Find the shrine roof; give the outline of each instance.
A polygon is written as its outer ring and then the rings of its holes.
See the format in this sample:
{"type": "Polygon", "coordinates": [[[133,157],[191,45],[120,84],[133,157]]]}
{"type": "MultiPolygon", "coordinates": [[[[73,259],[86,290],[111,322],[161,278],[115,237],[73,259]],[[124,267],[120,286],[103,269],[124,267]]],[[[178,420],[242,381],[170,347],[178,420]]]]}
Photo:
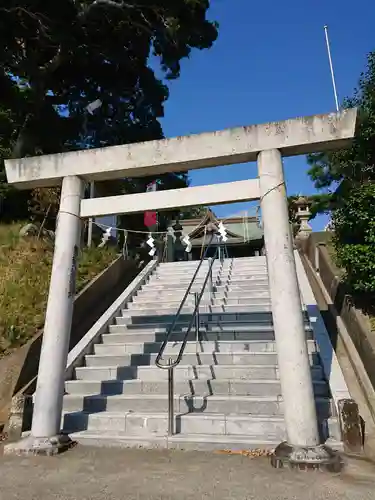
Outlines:
{"type": "Polygon", "coordinates": [[[255,240],[261,240],[263,237],[263,232],[258,217],[244,215],[242,216],[235,216],[221,219],[215,216],[215,215],[211,210],[207,210],[206,214],[201,218],[180,220],[180,224],[182,225],[184,234],[189,234],[190,238],[193,242],[197,243],[197,240],[203,241],[206,225],[212,222],[217,225],[218,225],[221,220],[227,230],[228,243],[237,243],[255,240]]]}

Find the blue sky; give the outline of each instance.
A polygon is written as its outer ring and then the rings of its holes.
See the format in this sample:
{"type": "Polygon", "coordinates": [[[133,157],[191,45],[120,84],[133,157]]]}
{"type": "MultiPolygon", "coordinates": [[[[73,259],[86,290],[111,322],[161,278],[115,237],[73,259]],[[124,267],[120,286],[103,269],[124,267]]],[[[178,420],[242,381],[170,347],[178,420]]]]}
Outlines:
{"type": "MultiPolygon", "coordinates": [[[[255,2],[251,0],[211,0],[210,18],[217,20],[220,25],[219,38],[212,49],[205,51],[194,51],[190,59],[183,61],[181,79],[170,83],[170,97],[165,108],[165,117],[162,122],[166,137],[217,130],[225,128],[329,112],[335,109],[323,28],[324,24],[328,24],[339,99],[351,94],[366,63],[366,54],[375,48],[374,24],[375,18],[374,0],[297,0],[255,2]]],[[[256,177],[256,164],[245,164],[195,171],[191,173],[192,185],[197,185],[246,179],[256,177]]],[[[314,188],[308,177],[305,157],[295,157],[285,160],[285,169],[288,193],[314,193],[314,188]]],[[[222,217],[247,208],[249,203],[215,207],[215,212],[222,217]]],[[[318,231],[324,224],[324,218],[319,218],[313,222],[313,228],[318,231]]]]}

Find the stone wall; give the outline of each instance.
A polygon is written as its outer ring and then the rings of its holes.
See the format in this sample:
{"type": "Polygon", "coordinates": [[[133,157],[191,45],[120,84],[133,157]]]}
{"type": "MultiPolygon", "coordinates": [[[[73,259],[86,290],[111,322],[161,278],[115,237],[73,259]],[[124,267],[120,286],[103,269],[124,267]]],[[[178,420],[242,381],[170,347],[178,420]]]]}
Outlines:
{"type": "MultiPolygon", "coordinates": [[[[305,256],[307,257],[314,269],[318,271],[321,280],[333,303],[333,310],[329,310],[330,315],[333,316],[338,314],[341,318],[360,357],[369,378],[375,389],[375,334],[371,331],[368,319],[362,312],[355,307],[352,297],[348,294],[344,284],[339,277],[339,271],[332,260],[325,244],[330,237],[330,232],[325,233],[312,233],[308,239],[304,242],[300,248],[305,256]]],[[[332,338],[333,344],[335,344],[335,338],[332,338]]],[[[331,330],[331,335],[335,334],[331,330]]]]}

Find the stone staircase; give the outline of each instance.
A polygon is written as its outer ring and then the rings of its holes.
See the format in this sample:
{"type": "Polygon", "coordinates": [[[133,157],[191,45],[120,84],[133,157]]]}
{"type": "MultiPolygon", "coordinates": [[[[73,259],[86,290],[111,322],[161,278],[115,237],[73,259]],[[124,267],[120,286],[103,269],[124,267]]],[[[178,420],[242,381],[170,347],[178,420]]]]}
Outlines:
{"type": "MultiPolygon", "coordinates": [[[[214,294],[206,292],[201,302],[200,313],[201,328],[197,340],[195,329],[191,331],[181,363],[175,368],[175,436],[167,437],[168,419],[167,370],[162,370],[155,365],[155,359],[188,285],[199,262],[166,263],[158,265],[151,277],[103,335],[90,354],[85,356],[84,366],[75,367],[75,379],[66,381],[63,414],[63,429],[79,442],[93,445],[163,447],[189,449],[272,449],[286,438],[276,349],[271,312],[266,262],[264,257],[216,260],[213,267],[214,294]]],[[[322,437],[329,440],[331,445],[339,446],[340,434],[327,381],[325,380],[317,346],[313,338],[312,329],[306,316],[306,329],[318,416],[322,437]]],[[[166,357],[176,355],[194,308],[194,295],[188,298],[177,325],[173,339],[167,346],[166,357]]],[[[208,269],[208,262],[204,261],[192,291],[200,291],[208,269]]]]}

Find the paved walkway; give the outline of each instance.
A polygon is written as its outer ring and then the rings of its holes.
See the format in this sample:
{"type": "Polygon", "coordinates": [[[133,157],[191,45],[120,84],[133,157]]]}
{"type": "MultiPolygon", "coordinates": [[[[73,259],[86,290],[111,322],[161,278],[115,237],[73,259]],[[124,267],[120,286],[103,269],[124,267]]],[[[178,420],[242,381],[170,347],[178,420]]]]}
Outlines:
{"type": "Polygon", "coordinates": [[[365,462],[351,461],[346,472],[340,475],[334,476],[319,472],[298,472],[272,469],[267,458],[250,458],[212,453],[103,449],[78,447],[56,458],[35,457],[31,458],[0,457],[0,500],[9,500],[178,500],[208,499],[225,500],[326,500],[366,500],[375,498],[375,467],[365,462]]]}

